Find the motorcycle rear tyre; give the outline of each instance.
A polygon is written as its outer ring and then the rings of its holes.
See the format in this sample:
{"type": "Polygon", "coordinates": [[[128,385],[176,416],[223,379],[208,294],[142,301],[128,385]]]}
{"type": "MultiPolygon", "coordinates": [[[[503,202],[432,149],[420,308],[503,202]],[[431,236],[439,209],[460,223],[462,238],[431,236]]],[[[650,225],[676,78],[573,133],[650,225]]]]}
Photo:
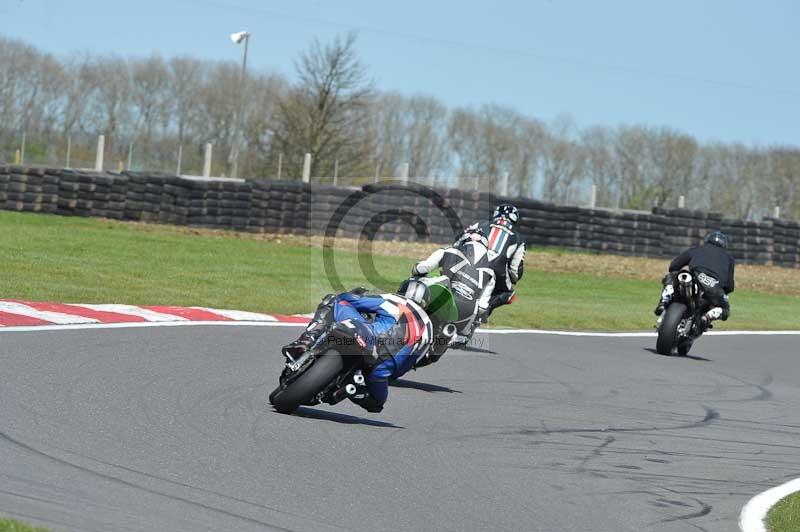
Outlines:
{"type": "Polygon", "coordinates": [[[303,404],[311,400],[330,383],[334,380],[344,367],[341,355],[336,350],[331,350],[315,360],[313,364],[301,375],[282,390],[278,388],[270,394],[269,399],[275,410],[281,413],[290,414],[303,404]]]}
{"type": "Polygon", "coordinates": [[[667,308],[658,330],[658,335],[656,349],[658,353],[669,356],[677,346],[679,338],[678,331],[678,327],[681,321],[685,316],[688,310],[687,306],[681,303],[673,302],[667,308]]]}

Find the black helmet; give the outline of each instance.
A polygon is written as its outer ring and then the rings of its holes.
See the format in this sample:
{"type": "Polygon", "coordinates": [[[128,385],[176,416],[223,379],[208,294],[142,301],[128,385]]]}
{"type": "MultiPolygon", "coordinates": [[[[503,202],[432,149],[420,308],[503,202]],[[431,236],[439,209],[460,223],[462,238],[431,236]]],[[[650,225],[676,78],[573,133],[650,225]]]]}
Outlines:
{"type": "Polygon", "coordinates": [[[403,282],[397,292],[398,295],[411,300],[418,304],[422,309],[426,308],[430,300],[430,292],[427,285],[414,278],[410,278],[403,282]]]}
{"type": "Polygon", "coordinates": [[[514,205],[510,204],[499,204],[495,209],[493,215],[493,220],[501,217],[505,218],[513,224],[518,223],[520,216],[519,211],[514,205]]]}
{"type": "Polygon", "coordinates": [[[727,235],[720,231],[714,231],[707,234],[705,238],[705,243],[715,245],[724,249],[727,249],[729,245],[729,239],[727,235]]]}

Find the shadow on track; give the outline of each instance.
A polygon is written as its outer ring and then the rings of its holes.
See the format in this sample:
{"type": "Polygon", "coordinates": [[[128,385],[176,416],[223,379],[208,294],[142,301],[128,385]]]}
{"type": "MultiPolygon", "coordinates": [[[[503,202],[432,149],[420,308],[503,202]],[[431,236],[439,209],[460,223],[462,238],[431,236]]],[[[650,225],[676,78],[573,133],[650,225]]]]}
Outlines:
{"type": "Polygon", "coordinates": [[[398,379],[389,383],[393,387],[414,389],[434,393],[438,392],[447,393],[462,393],[461,391],[452,389],[448,387],[432,384],[401,379],[398,379]]]}
{"type": "Polygon", "coordinates": [[[467,346],[461,348],[455,351],[456,353],[459,351],[471,352],[489,354],[497,355],[498,353],[494,351],[487,349],[467,345],[467,346]]]}
{"type": "MultiPolygon", "coordinates": [[[[669,358],[682,359],[688,359],[696,361],[711,362],[714,360],[703,357],[689,354],[682,356],[680,355],[672,356],[669,358]]],[[[670,356],[668,355],[661,355],[656,349],[652,348],[643,348],[643,350],[647,351],[654,354],[661,356],[670,356]]]]}
{"type": "Polygon", "coordinates": [[[395,425],[391,423],[358,417],[349,415],[321,410],[303,406],[299,408],[294,414],[299,417],[323,420],[344,424],[357,425],[365,425],[386,428],[395,428],[404,429],[404,427],[395,425]]]}

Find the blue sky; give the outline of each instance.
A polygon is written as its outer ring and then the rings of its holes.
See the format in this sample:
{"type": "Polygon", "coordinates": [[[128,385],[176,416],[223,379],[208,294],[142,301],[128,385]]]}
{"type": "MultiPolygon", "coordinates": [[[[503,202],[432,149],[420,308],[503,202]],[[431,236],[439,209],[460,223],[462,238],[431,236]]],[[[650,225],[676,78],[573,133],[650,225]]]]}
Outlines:
{"type": "Polygon", "coordinates": [[[292,62],[315,36],[324,41],[352,28],[359,31],[358,48],[378,87],[403,93],[435,95],[452,107],[492,102],[507,105],[527,114],[548,121],[566,112],[580,125],[638,123],[669,126],[692,134],[700,139],[763,144],[800,144],[800,3],[791,1],[691,1],[653,2],[631,1],[584,2],[555,0],[473,2],[451,0],[390,2],[370,0],[294,0],[288,3],[265,0],[103,0],[0,0],[0,34],[25,40],[59,56],[75,52],[114,53],[125,56],[158,53],[164,56],[186,54],[204,58],[240,60],[241,49],[230,42],[227,34],[244,28],[252,32],[250,64],[255,68],[293,75],[292,62]]]}

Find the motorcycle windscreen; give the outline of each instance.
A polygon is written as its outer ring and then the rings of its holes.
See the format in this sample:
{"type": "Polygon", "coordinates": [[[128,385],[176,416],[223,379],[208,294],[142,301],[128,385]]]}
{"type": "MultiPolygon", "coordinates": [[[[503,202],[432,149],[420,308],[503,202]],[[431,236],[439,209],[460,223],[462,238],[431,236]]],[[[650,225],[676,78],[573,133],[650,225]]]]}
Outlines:
{"type": "Polygon", "coordinates": [[[428,307],[428,314],[435,320],[439,322],[455,322],[458,317],[458,311],[451,291],[445,286],[435,284],[429,286],[430,300],[428,307]]]}

